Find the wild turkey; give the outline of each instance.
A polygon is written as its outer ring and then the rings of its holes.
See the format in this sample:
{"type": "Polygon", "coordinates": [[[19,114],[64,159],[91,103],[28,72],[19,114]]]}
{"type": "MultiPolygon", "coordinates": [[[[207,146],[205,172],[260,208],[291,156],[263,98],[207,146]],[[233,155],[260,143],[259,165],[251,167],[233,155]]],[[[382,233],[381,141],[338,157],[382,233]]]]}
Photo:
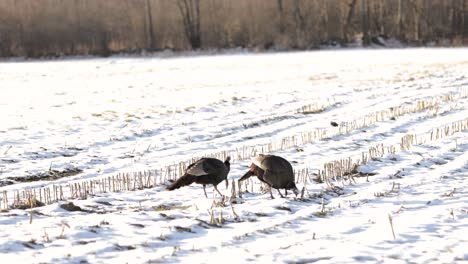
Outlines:
{"type": "Polygon", "coordinates": [[[267,184],[270,188],[270,194],[272,199],[274,199],[271,189],[273,188],[277,189],[281,197],[284,198],[279,189],[284,188],[287,197],[287,190],[291,188],[297,197],[299,192],[295,184],[294,179],[294,173],[291,165],[288,161],[281,157],[272,155],[266,155],[260,154],[252,159],[252,164],[251,164],[248,172],[239,179],[239,183],[240,182],[247,179],[253,175],[257,176],[259,180],[267,184]]]}
{"type": "Polygon", "coordinates": [[[195,183],[202,184],[204,192],[206,197],[208,197],[206,191],[205,186],[208,184],[212,184],[217,192],[222,196],[221,192],[217,189],[217,185],[224,180],[226,181],[226,187],[228,184],[227,176],[230,170],[230,157],[227,157],[224,163],[220,160],[213,158],[202,158],[188,166],[185,172],[185,174],[170,185],[166,187],[166,190],[172,190],[195,183]]]}

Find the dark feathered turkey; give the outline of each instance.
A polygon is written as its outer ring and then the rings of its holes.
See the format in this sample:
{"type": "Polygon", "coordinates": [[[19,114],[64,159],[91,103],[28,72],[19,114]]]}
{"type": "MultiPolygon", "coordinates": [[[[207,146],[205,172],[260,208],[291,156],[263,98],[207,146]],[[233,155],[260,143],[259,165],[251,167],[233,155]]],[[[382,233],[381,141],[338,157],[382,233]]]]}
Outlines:
{"type": "Polygon", "coordinates": [[[165,188],[168,190],[172,190],[195,183],[202,184],[206,198],[207,197],[206,188],[205,190],[206,185],[211,184],[213,185],[215,190],[222,196],[221,192],[217,189],[217,185],[224,180],[226,181],[226,187],[228,183],[227,178],[230,168],[230,157],[227,157],[224,163],[220,160],[213,158],[203,158],[189,165],[185,172],[185,174],[170,185],[165,188]]]}
{"type": "Polygon", "coordinates": [[[260,154],[252,159],[252,163],[248,172],[244,176],[239,179],[239,182],[245,180],[254,175],[258,177],[259,180],[267,184],[270,188],[270,194],[272,199],[274,198],[271,189],[273,188],[277,189],[281,197],[285,197],[281,193],[279,189],[285,189],[285,193],[287,196],[287,190],[293,190],[296,196],[299,192],[295,184],[294,173],[291,164],[285,159],[281,157],[272,155],[266,155],[260,154]]]}

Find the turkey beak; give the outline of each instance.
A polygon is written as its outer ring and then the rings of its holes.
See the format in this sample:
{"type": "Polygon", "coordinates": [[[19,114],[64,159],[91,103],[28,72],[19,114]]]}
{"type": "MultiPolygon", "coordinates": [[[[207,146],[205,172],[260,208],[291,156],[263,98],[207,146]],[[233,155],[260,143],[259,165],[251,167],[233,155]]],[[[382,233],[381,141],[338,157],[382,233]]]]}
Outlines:
{"type": "Polygon", "coordinates": [[[247,177],[247,178],[253,175],[253,170],[248,170],[244,175],[242,178],[247,177]]]}
{"type": "Polygon", "coordinates": [[[299,191],[296,186],[293,190],[294,193],[296,197],[297,197],[300,192],[299,191]]]}
{"type": "Polygon", "coordinates": [[[240,182],[247,179],[253,175],[253,171],[249,169],[238,181],[239,182],[240,182]]]}

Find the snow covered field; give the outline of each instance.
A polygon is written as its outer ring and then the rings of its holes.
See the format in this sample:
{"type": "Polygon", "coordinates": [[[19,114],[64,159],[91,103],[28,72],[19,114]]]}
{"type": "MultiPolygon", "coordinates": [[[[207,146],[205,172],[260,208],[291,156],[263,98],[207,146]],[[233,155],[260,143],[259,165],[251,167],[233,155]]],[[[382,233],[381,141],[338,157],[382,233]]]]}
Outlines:
{"type": "Polygon", "coordinates": [[[352,50],[157,58],[114,57],[103,59],[71,59],[55,61],[30,61],[0,62],[0,242],[1,261],[28,263],[219,263],[272,262],[295,263],[353,263],[361,261],[403,263],[449,263],[468,261],[468,108],[468,49],[403,49],[399,50],[352,50]],[[147,171],[162,171],[170,165],[215,153],[232,156],[229,181],[236,180],[246,172],[252,150],[268,152],[268,143],[273,154],[281,155],[290,161],[298,174],[298,189],[304,189],[302,197],[270,198],[258,180],[248,181],[241,196],[232,197],[232,183],[226,190],[221,183],[218,188],[226,195],[224,200],[209,187],[207,191],[212,198],[205,199],[201,185],[193,185],[170,192],[164,190],[166,183],[153,182],[156,187],[130,191],[95,191],[85,199],[66,199],[30,209],[17,209],[15,193],[62,185],[65,197],[73,196],[69,184],[129,173],[147,171]],[[359,157],[368,152],[369,160],[352,171],[352,176],[330,177],[323,171],[325,163],[359,157]],[[461,131],[430,138],[432,129],[458,123],[461,131]],[[409,134],[417,135],[414,144],[401,147],[402,139],[409,134]],[[69,201],[73,203],[75,212],[63,208],[69,201]],[[377,145],[383,146],[384,153],[374,154],[377,145]],[[317,182],[319,170],[325,183],[317,182]],[[65,176],[54,180],[49,179],[58,175],[65,176]],[[305,136],[317,135],[310,141],[305,136]]]}

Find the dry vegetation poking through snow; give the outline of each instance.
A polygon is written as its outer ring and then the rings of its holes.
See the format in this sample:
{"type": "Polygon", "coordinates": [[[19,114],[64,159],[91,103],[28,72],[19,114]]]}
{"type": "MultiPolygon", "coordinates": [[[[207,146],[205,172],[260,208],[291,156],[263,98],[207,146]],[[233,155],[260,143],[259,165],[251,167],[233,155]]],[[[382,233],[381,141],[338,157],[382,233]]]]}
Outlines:
{"type": "Polygon", "coordinates": [[[452,262],[467,260],[468,205],[468,54],[467,49],[406,49],[402,50],[359,50],[251,55],[247,54],[172,58],[120,58],[0,63],[1,96],[0,151],[0,254],[4,260],[32,263],[147,263],[174,262],[215,263],[227,258],[236,262],[280,262],[291,263],[381,261],[452,262]],[[252,178],[238,186],[237,180],[247,171],[250,158],[259,153],[269,153],[286,157],[293,165],[300,194],[271,200],[264,185],[252,178]],[[189,163],[203,155],[221,158],[232,156],[228,188],[219,187],[224,196],[220,197],[211,187],[207,188],[210,199],[205,198],[200,185],[193,185],[170,192],[164,190],[169,181],[180,176],[189,163]]]}

